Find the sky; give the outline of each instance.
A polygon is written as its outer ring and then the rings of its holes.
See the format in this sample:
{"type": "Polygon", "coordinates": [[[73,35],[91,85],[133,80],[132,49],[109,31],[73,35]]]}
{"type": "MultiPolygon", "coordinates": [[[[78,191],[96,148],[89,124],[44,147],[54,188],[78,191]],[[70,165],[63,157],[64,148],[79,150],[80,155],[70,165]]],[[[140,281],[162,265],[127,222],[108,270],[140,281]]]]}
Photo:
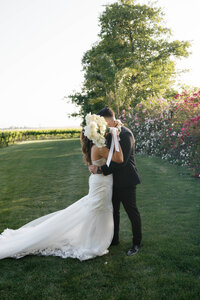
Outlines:
{"type": "MultiPolygon", "coordinates": [[[[78,118],[68,118],[68,114],[78,110],[75,106],[67,102],[64,97],[76,91],[80,91],[83,81],[83,75],[81,61],[83,55],[98,39],[99,28],[98,19],[106,4],[114,3],[116,1],[106,0],[78,0],[74,1],[60,0],[0,0],[0,124],[0,128],[7,128],[12,126],[21,127],[78,127],[82,121],[78,118]]],[[[166,26],[172,29],[173,39],[192,41],[192,56],[177,63],[177,68],[191,69],[190,73],[182,75],[179,81],[186,84],[200,87],[200,26],[199,22],[200,0],[158,0],[156,6],[161,6],[165,14],[166,26]]],[[[147,0],[136,0],[137,3],[148,4],[147,0]]]]}

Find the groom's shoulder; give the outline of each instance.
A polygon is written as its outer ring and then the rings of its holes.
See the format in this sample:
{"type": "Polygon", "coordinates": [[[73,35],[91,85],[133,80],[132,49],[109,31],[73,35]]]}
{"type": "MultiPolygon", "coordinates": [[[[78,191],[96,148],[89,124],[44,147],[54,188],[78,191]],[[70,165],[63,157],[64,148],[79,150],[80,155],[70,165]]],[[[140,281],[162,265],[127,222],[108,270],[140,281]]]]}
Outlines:
{"type": "Polygon", "coordinates": [[[129,139],[133,141],[133,145],[135,143],[135,139],[133,134],[131,130],[128,128],[124,126],[121,127],[121,132],[120,136],[124,139],[124,141],[127,139],[129,139]]]}
{"type": "Polygon", "coordinates": [[[123,134],[127,134],[128,133],[132,135],[133,135],[132,131],[128,128],[124,126],[122,126],[121,129],[121,133],[123,134]]]}

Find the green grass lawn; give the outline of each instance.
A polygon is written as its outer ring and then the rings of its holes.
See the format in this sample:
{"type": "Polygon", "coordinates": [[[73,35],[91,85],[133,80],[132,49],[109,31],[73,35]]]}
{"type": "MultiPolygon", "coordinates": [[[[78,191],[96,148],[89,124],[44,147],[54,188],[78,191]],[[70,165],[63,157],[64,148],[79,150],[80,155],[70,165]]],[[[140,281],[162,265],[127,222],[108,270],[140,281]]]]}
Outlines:
{"type": "MultiPolygon", "coordinates": [[[[50,257],[28,256],[18,260],[12,259],[5,259],[0,261],[0,299],[34,299],[103,299],[135,299],[154,300],[169,299],[187,299],[191,300],[200,299],[200,228],[199,223],[200,201],[200,183],[198,179],[194,179],[187,169],[171,165],[158,158],[151,158],[144,156],[137,156],[137,165],[142,178],[142,184],[137,187],[137,203],[142,217],[143,235],[143,246],[140,252],[134,257],[127,257],[126,252],[131,245],[131,227],[127,216],[121,207],[120,245],[111,247],[109,254],[87,261],[80,262],[74,259],[64,259],[57,257],[50,257]]],[[[0,233],[7,227],[15,229],[36,218],[51,212],[64,208],[87,194],[89,173],[87,167],[82,160],[79,140],[54,140],[23,143],[0,149],[0,233]]]]}

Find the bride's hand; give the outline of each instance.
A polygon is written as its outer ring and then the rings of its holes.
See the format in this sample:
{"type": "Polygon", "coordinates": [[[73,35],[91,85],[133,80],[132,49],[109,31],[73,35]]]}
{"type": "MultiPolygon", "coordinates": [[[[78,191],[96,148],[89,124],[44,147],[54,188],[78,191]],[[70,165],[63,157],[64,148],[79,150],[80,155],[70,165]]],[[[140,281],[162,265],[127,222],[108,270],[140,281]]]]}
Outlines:
{"type": "Polygon", "coordinates": [[[89,168],[90,173],[95,174],[97,174],[97,166],[95,165],[89,165],[88,170],[89,168]]]}
{"type": "Polygon", "coordinates": [[[114,125],[115,123],[114,127],[123,126],[123,123],[118,119],[116,120],[114,120],[114,125]]]}

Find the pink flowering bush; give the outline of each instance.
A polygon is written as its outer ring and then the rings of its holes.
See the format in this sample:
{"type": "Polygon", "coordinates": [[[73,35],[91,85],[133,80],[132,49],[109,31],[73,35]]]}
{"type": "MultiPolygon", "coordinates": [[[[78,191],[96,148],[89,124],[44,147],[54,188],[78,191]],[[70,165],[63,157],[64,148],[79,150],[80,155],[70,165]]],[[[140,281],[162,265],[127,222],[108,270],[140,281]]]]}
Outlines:
{"type": "Polygon", "coordinates": [[[161,98],[153,98],[140,102],[134,109],[130,109],[127,111],[123,110],[120,119],[132,129],[136,140],[136,152],[159,156],[173,163],[181,165],[186,165],[192,168],[196,177],[200,177],[200,90],[196,92],[189,92],[185,91],[181,94],[176,95],[171,101],[161,98]]]}

